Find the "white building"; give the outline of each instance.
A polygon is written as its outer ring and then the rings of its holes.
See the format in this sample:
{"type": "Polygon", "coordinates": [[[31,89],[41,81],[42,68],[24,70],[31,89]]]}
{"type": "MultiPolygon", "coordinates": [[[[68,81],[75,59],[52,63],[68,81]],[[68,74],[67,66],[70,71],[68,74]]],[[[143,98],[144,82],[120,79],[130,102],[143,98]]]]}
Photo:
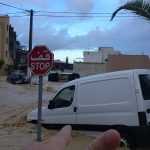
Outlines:
{"type": "Polygon", "coordinates": [[[84,62],[93,63],[107,63],[108,55],[111,54],[115,54],[119,55],[120,53],[119,51],[115,51],[113,47],[99,47],[98,51],[85,51],[83,52],[84,62]]]}

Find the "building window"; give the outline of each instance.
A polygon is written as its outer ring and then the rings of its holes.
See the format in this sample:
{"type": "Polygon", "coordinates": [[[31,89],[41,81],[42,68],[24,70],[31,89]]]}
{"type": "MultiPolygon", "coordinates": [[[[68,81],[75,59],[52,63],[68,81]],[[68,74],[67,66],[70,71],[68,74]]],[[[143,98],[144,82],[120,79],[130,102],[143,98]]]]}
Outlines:
{"type": "Polygon", "coordinates": [[[6,57],[7,59],[7,55],[8,55],[6,50],[6,57]]]}
{"type": "Polygon", "coordinates": [[[9,31],[9,25],[7,25],[7,31],[9,31]]]}
{"type": "Polygon", "coordinates": [[[6,37],[6,44],[8,44],[8,37],[6,37]]]}
{"type": "Polygon", "coordinates": [[[11,41],[10,46],[12,49],[13,47],[13,43],[11,41]]]}

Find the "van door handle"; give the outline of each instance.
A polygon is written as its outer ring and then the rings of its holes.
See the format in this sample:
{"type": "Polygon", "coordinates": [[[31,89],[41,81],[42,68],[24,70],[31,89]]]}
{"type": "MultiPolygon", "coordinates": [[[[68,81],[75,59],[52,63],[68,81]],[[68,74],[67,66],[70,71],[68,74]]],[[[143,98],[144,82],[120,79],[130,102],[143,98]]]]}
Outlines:
{"type": "Polygon", "coordinates": [[[78,111],[77,110],[77,107],[74,107],[74,112],[78,111]]]}

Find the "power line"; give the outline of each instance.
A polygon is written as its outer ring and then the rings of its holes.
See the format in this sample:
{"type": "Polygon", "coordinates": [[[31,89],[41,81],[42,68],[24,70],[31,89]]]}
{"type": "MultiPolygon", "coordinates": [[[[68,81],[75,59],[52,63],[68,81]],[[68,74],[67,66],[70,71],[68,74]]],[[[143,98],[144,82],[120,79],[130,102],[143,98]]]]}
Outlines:
{"type": "MultiPolygon", "coordinates": [[[[90,12],[92,13],[84,12],[71,12],[67,11],[57,12],[52,11],[54,12],[47,11],[43,11],[39,10],[41,11],[34,11],[34,13],[42,13],[55,14],[76,14],[76,16],[61,15],[57,16],[57,15],[53,17],[62,17],[60,16],[65,17],[90,17],[92,16],[85,16],[88,15],[93,15],[92,17],[98,17],[100,16],[93,16],[95,15],[110,15],[113,13],[109,12],[90,12]],[[79,15],[81,16],[78,16],[79,15]]],[[[4,3],[0,3],[2,5],[10,7],[21,10],[28,12],[30,12],[30,10],[28,10],[14,6],[4,3]]],[[[121,15],[127,14],[125,13],[118,13],[121,15]]],[[[22,12],[15,12],[18,13],[24,13],[22,12]]],[[[12,13],[6,13],[9,14],[14,14],[12,13]]],[[[43,14],[41,15],[45,16],[43,14]]]]}
{"type": "Polygon", "coordinates": [[[6,13],[6,15],[10,15],[9,14],[11,15],[12,14],[25,14],[27,12],[14,12],[12,13],[6,13]]]}
{"type": "MultiPolygon", "coordinates": [[[[104,13],[102,14],[104,15],[63,15],[65,14],[56,15],[55,13],[53,14],[36,14],[36,12],[34,13],[35,15],[33,16],[37,17],[35,16],[44,17],[61,18],[108,18],[109,17],[110,19],[111,15],[108,15],[104,13]]],[[[12,13],[6,13],[2,15],[9,15],[9,17],[13,17],[18,16],[16,17],[21,16],[29,16],[29,14],[23,15],[15,15],[18,14],[24,14],[27,12],[16,12],[12,13]]],[[[132,18],[135,17],[139,17],[136,15],[117,15],[116,18],[120,18],[129,17],[127,18],[132,17],[132,18]]]]}
{"type": "MultiPolygon", "coordinates": [[[[65,19],[80,18],[110,18],[110,16],[60,16],[56,15],[58,16],[54,15],[34,15],[34,17],[43,17],[58,18],[64,18],[62,19],[66,18],[65,19]]],[[[14,18],[17,17],[15,18],[19,17],[17,18],[22,17],[26,17],[30,15],[28,14],[24,15],[9,15],[10,18],[14,18]]],[[[124,17],[129,18],[138,18],[138,16],[116,16],[116,18],[126,18],[124,17]]],[[[0,16],[0,18],[6,17],[4,16],[0,16]]]]}
{"type": "MultiPolygon", "coordinates": [[[[58,18],[66,18],[70,19],[75,18],[109,18],[112,16],[108,15],[63,15],[59,14],[61,15],[51,14],[36,14],[35,12],[34,16],[37,17],[43,17],[58,18]]],[[[13,12],[15,13],[10,13],[0,14],[2,15],[12,17],[24,17],[29,16],[29,14],[25,12],[13,12]]],[[[139,16],[135,15],[117,15],[116,18],[136,18],[139,16]]],[[[0,16],[0,17],[4,17],[2,16],[0,16]]]]}
{"type": "MultiPolygon", "coordinates": [[[[58,12],[42,11],[34,11],[34,12],[36,15],[33,16],[45,17],[58,18],[106,18],[110,17],[108,18],[112,17],[110,15],[113,13],[107,12],[94,12],[90,13],[86,12],[70,12],[66,11],[62,12],[58,12]],[[40,14],[38,15],[35,13],[47,13],[45,14],[40,14]]],[[[12,14],[10,17],[23,17],[28,16],[30,15],[12,15],[14,14],[20,14],[18,13],[22,14],[20,13],[30,12],[30,10],[28,10],[14,6],[3,3],[0,3],[0,5],[4,5],[5,6],[10,7],[21,10],[25,11],[26,12],[21,12],[9,13],[4,14],[7,15],[12,14]]],[[[115,17],[121,18],[128,17],[128,18],[130,17],[134,18],[132,17],[139,17],[134,15],[126,15],[126,13],[118,13],[120,14],[115,17]]]]}
{"type": "MultiPolygon", "coordinates": [[[[43,14],[39,15],[33,15],[36,16],[43,17],[41,16],[46,17],[51,17],[62,18],[60,17],[65,18],[65,17],[68,18],[72,18],[76,17],[83,18],[81,17],[85,18],[83,17],[92,18],[92,17],[99,18],[110,17],[112,16],[105,16],[107,15],[103,16],[101,16],[97,15],[99,16],[91,15],[73,15],[75,16],[71,15],[44,15],[46,14],[42,15],[43,14]]],[[[137,16],[115,16],[118,17],[139,17],[137,16]]]]}
{"type": "Polygon", "coordinates": [[[20,15],[15,15],[10,17],[14,18],[16,17],[20,18],[21,17],[26,17],[30,15],[26,15],[18,16],[20,15]]]}
{"type": "Polygon", "coordinates": [[[2,5],[10,7],[21,10],[29,12],[30,11],[22,8],[21,8],[10,5],[4,3],[0,3],[0,5],[2,5]]]}
{"type": "MultiPolygon", "coordinates": [[[[109,12],[94,12],[90,13],[86,12],[65,12],[67,11],[63,12],[56,12],[42,11],[36,11],[36,13],[45,13],[54,14],[52,13],[61,14],[76,14],[80,15],[78,14],[83,15],[96,15],[109,14],[113,14],[109,12]]],[[[118,13],[121,14],[127,14],[125,13],[118,13]]]]}

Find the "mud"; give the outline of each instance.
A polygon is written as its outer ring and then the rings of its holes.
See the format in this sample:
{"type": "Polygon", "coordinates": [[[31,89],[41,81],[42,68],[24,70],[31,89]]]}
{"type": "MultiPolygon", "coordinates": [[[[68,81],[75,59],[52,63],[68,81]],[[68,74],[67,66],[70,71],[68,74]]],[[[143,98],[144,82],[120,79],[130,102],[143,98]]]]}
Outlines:
{"type": "MultiPolygon", "coordinates": [[[[38,90],[38,85],[34,84],[14,85],[6,81],[6,77],[0,77],[0,150],[23,150],[25,146],[37,140],[37,125],[30,123],[26,122],[25,118],[26,118],[27,111],[28,112],[36,108],[37,108],[38,90]]],[[[93,137],[77,133],[78,132],[74,131],[72,133],[72,139],[70,143],[67,148],[67,150],[83,150],[89,142],[93,140],[93,137]]],[[[44,79],[43,94],[43,105],[47,105],[48,102],[52,95],[53,94],[58,90],[63,83],[56,83],[48,82],[44,79]]],[[[43,140],[54,135],[57,131],[58,130],[53,130],[47,129],[42,127],[42,140],[43,140]]],[[[124,149],[118,148],[119,149],[123,150],[124,149]]]]}

